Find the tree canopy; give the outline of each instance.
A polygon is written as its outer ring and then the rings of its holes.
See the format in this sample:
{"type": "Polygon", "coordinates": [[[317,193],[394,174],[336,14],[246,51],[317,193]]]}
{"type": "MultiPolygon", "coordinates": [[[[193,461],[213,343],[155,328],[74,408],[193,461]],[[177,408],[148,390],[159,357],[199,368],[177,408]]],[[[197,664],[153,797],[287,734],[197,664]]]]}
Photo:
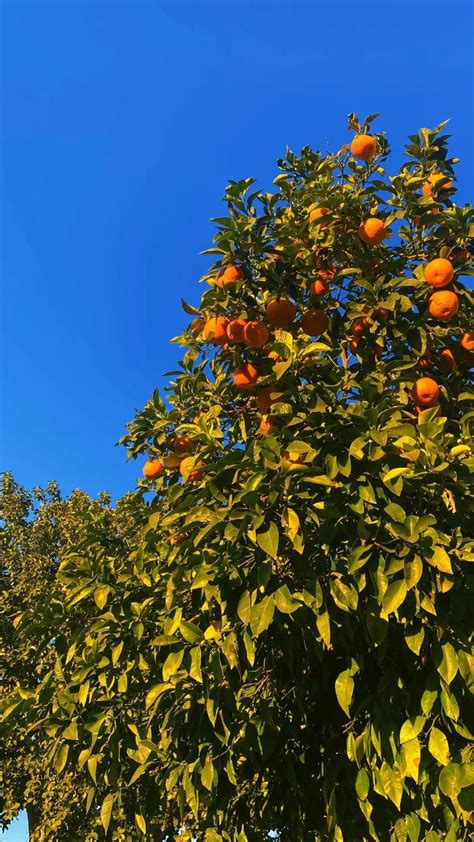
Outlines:
{"type": "MultiPolygon", "coordinates": [[[[473,210],[456,204],[455,158],[449,156],[444,124],[408,138],[405,161],[394,175],[386,172],[389,144],[383,133],[370,133],[374,114],[363,123],[350,114],[354,143],[326,156],[307,147],[280,160],[273,193],[255,190],[253,179],[229,182],[225,195],[228,214],[215,220],[214,263],[202,279],[206,288],[197,306],[182,302],[191,322],[175,340],[184,353],[164,396],[157,392],[131,422],[122,441],[129,457],[148,460],[137,491],[114,511],[107,505],[80,502],[74,541],[64,541],[51,586],[40,585],[40,599],[9,601],[4,620],[35,676],[17,674],[3,703],[3,730],[10,742],[21,730],[42,749],[60,787],[69,779],[77,795],[73,811],[84,822],[74,839],[196,839],[205,842],[265,840],[271,830],[284,840],[430,842],[468,840],[474,794],[472,617],[474,538],[470,529],[473,413],[470,370],[474,359],[474,337],[470,328],[473,210]]],[[[32,839],[50,839],[43,817],[32,839]]],[[[4,565],[8,581],[14,566],[9,556],[4,565]]]]}

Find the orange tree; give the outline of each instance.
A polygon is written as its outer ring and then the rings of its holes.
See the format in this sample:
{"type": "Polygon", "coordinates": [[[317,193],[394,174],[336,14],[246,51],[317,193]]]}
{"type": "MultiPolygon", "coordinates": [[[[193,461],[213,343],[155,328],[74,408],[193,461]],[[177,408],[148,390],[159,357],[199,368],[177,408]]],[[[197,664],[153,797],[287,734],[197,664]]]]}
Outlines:
{"type": "Polygon", "coordinates": [[[164,402],[157,393],[132,421],[123,440],[130,457],[147,457],[140,493],[150,492],[149,518],[130,553],[111,552],[85,529],[79,550],[62,559],[62,597],[53,604],[59,628],[79,601],[88,604],[89,622],[76,623],[55,673],[44,678],[40,692],[18,706],[22,716],[46,726],[64,769],[81,767],[88,778],[87,809],[98,812],[106,838],[146,839],[263,840],[272,829],[284,840],[467,840],[473,799],[472,729],[472,573],[474,543],[469,532],[470,423],[469,371],[473,358],[468,275],[472,273],[473,210],[455,205],[455,159],[449,158],[442,125],[409,138],[406,161],[394,175],[386,175],[387,139],[351,114],[352,145],[325,156],[306,148],[279,161],[274,193],[253,191],[253,179],[229,183],[225,196],[229,215],[216,220],[215,263],[203,279],[207,287],[197,308],[182,302],[192,320],[176,342],[186,350],[164,402]]]}

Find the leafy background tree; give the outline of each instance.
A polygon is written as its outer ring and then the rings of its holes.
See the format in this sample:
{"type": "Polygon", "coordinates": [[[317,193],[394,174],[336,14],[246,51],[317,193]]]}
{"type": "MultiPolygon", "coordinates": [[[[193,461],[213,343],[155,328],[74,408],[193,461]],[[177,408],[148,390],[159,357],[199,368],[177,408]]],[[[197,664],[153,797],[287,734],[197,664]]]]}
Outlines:
{"type": "Polygon", "coordinates": [[[58,591],[18,619],[17,632],[26,643],[40,634],[55,667],[41,673],[39,686],[12,692],[4,718],[6,734],[26,726],[49,742],[56,774],[77,776],[85,790],[85,810],[98,838],[133,838],[264,839],[272,829],[284,839],[467,840],[474,782],[470,743],[472,736],[472,535],[469,531],[472,332],[469,319],[472,300],[466,281],[472,270],[472,209],[455,203],[455,166],[442,125],[410,137],[406,161],[395,174],[386,173],[386,136],[351,114],[349,128],[369,138],[368,153],[348,146],[326,156],[306,148],[281,160],[273,194],[254,189],[252,179],[231,182],[225,193],[228,215],[218,219],[213,253],[218,259],[202,280],[209,285],[197,307],[182,302],[192,319],[177,341],[185,353],[164,401],[157,392],[130,424],[123,440],[130,457],[147,456],[146,476],[127,510],[134,524],[123,541],[103,530],[103,510],[83,519],[77,546],[63,554],[57,577],[58,591]],[[432,307],[440,294],[448,313],[432,307]]]}

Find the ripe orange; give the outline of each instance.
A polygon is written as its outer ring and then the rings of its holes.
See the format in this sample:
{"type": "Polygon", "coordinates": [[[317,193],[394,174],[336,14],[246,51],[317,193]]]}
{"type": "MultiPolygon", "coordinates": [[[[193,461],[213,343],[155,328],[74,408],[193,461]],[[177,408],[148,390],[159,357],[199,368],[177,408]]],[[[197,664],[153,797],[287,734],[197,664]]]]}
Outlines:
{"type": "Polygon", "coordinates": [[[321,218],[325,216],[326,214],[330,213],[330,209],[326,207],[319,207],[311,210],[308,218],[310,225],[320,219],[320,225],[325,226],[329,224],[330,220],[323,221],[321,218]]]}
{"type": "Polygon", "coordinates": [[[352,339],[351,339],[349,343],[349,349],[354,356],[357,352],[360,341],[360,337],[356,337],[352,339]]]}
{"type": "Polygon", "coordinates": [[[466,331],[463,335],[460,341],[461,346],[468,352],[474,352],[474,331],[466,331]]]}
{"type": "Polygon", "coordinates": [[[230,343],[244,343],[244,329],[247,323],[244,319],[238,318],[230,321],[227,328],[227,333],[230,343]]]}
{"type": "Polygon", "coordinates": [[[445,190],[449,190],[453,188],[452,182],[448,181],[438,187],[436,185],[441,181],[447,177],[441,173],[432,173],[424,184],[422,190],[424,196],[430,197],[435,193],[440,192],[445,190]]]}
{"type": "Polygon", "coordinates": [[[271,429],[274,425],[274,421],[271,415],[266,417],[262,417],[259,424],[258,431],[261,435],[266,436],[268,435],[271,429]]]}
{"type": "Polygon", "coordinates": [[[387,235],[383,220],[376,217],[369,217],[361,222],[358,230],[359,236],[367,245],[375,245],[380,244],[387,235]]]}
{"type": "Polygon", "coordinates": [[[323,280],[317,279],[311,283],[310,289],[313,294],[320,295],[324,295],[328,293],[329,289],[329,285],[323,280]]]}
{"type": "Polygon", "coordinates": [[[278,398],[271,398],[272,393],[276,392],[277,388],[274,386],[268,386],[264,388],[256,398],[256,405],[259,411],[263,413],[266,413],[272,404],[278,401],[278,398]]]}
{"type": "Polygon", "coordinates": [[[366,318],[363,316],[355,319],[352,324],[351,328],[353,336],[360,337],[366,334],[367,327],[368,323],[366,318]]]}
{"type": "Polygon", "coordinates": [[[439,401],[440,389],[436,381],[428,377],[422,377],[415,382],[411,391],[411,395],[415,404],[422,407],[428,407],[436,405],[439,401]]]}
{"type": "Polygon", "coordinates": [[[319,270],[318,275],[319,279],[323,281],[330,281],[336,273],[338,267],[337,264],[332,264],[332,266],[328,268],[323,268],[319,270]]]}
{"type": "Polygon", "coordinates": [[[188,456],[181,461],[180,468],[180,473],[184,480],[188,482],[192,482],[199,481],[203,475],[203,471],[199,468],[204,464],[202,460],[199,460],[196,464],[194,456],[188,456]]]}
{"type": "Polygon", "coordinates": [[[236,387],[244,389],[250,389],[258,382],[258,373],[256,368],[250,363],[244,363],[243,365],[237,368],[234,372],[234,383],[236,387]]]}
{"type": "Polygon", "coordinates": [[[279,328],[285,327],[295,319],[297,311],[295,304],[287,298],[283,297],[279,298],[273,299],[267,304],[266,311],[267,319],[272,326],[279,328]]]}
{"type": "Polygon", "coordinates": [[[428,263],[423,270],[424,278],[429,285],[435,288],[442,288],[448,285],[452,280],[454,276],[454,268],[451,262],[445,258],[436,258],[428,263]]]}
{"type": "Polygon", "coordinates": [[[375,140],[373,137],[367,134],[359,134],[354,137],[350,149],[352,156],[364,161],[367,161],[372,158],[375,154],[376,145],[375,140]]]}
{"type": "Polygon", "coordinates": [[[216,345],[225,345],[230,340],[227,333],[228,319],[221,316],[215,316],[210,318],[206,321],[203,332],[205,340],[211,342],[216,345]]]}
{"type": "Polygon", "coordinates": [[[176,454],[178,453],[170,454],[164,458],[164,466],[167,468],[172,469],[180,466],[183,456],[176,454]]]}
{"type": "Polygon", "coordinates": [[[175,436],[173,444],[173,448],[176,454],[185,453],[190,451],[192,447],[192,440],[186,434],[175,436]]]}
{"type": "Polygon", "coordinates": [[[380,306],[374,311],[374,315],[375,315],[383,321],[387,321],[387,320],[391,314],[391,312],[388,308],[381,306],[380,306]]]}
{"type": "Polygon", "coordinates": [[[441,349],[439,356],[440,364],[444,371],[448,373],[452,372],[457,369],[457,365],[456,360],[450,348],[444,347],[446,348],[441,349]]]}
{"type": "Polygon", "coordinates": [[[216,285],[222,288],[227,285],[234,283],[243,277],[243,273],[239,267],[234,265],[230,265],[222,269],[218,274],[216,280],[216,285]]]}
{"type": "Polygon", "coordinates": [[[323,334],[327,329],[329,324],[329,320],[327,315],[324,311],[313,308],[311,308],[302,315],[301,326],[304,333],[310,336],[315,336],[323,334]]]}
{"type": "Polygon", "coordinates": [[[432,363],[428,354],[427,356],[423,356],[418,359],[418,364],[421,368],[426,369],[431,369],[432,367],[432,363]]]}
{"type": "Polygon", "coordinates": [[[252,321],[247,323],[244,329],[244,340],[250,347],[257,348],[263,347],[269,341],[269,332],[266,325],[258,321],[252,321]]]}
{"type": "Polygon", "coordinates": [[[158,460],[148,460],[143,467],[143,472],[144,476],[148,479],[155,479],[163,473],[164,467],[162,463],[158,460]]]}
{"type": "Polygon", "coordinates": [[[428,308],[430,315],[441,321],[447,321],[457,314],[459,307],[459,301],[458,296],[454,292],[447,290],[441,290],[436,292],[435,292],[430,296],[428,308]]]}

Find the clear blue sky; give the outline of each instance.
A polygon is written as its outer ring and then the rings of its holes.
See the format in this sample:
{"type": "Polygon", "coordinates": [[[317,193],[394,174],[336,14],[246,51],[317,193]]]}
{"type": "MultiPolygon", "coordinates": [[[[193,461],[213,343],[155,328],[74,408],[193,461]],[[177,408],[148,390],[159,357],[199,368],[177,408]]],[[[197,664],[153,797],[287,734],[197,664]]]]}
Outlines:
{"type": "Polygon", "coordinates": [[[117,497],[135,483],[138,464],[125,465],[123,449],[113,447],[135,407],[140,407],[176,360],[177,348],[166,343],[187,319],[180,309],[180,295],[195,303],[202,288],[196,283],[210,260],[197,254],[211,243],[210,217],[222,214],[221,196],[227,179],[253,175],[270,187],[276,160],[287,144],[296,149],[307,143],[322,149],[347,141],[346,116],[351,110],[363,115],[377,110],[398,154],[407,134],[449,116],[454,148],[461,158],[462,196],[472,195],[473,171],[472,4],[468,2],[288,2],[179,2],[22,2],[0,2],[2,19],[1,358],[1,463],[27,486],[57,479],[66,492],[77,485],[93,494],[106,487],[117,497]]]}
{"type": "MultiPolygon", "coordinates": [[[[180,310],[179,297],[198,302],[197,279],[209,264],[197,253],[211,243],[210,217],[222,214],[221,198],[226,180],[252,175],[269,188],[275,161],[287,144],[296,149],[307,143],[320,149],[347,142],[346,114],[378,112],[395,150],[394,167],[407,134],[450,117],[453,147],[462,159],[460,199],[472,198],[473,168],[472,3],[455,1],[297,2],[256,0],[252,2],[112,2],[29,2],[0,0],[2,52],[1,101],[1,464],[29,487],[56,478],[67,493],[77,485],[92,494],[109,487],[115,498],[134,485],[139,466],[125,464],[123,451],[113,447],[125,424],[176,361],[177,351],[166,343],[188,318],[180,310]]],[[[22,830],[7,834],[9,842],[26,838],[22,830]]]]}

